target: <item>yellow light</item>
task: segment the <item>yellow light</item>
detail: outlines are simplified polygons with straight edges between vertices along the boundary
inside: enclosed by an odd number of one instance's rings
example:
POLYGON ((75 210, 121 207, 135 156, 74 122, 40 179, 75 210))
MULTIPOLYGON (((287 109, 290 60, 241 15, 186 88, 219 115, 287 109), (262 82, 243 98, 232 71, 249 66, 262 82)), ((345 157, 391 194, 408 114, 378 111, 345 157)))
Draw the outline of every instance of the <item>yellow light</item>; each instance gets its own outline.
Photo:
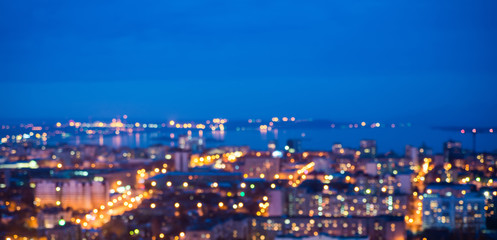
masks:
POLYGON ((61 123, 59 122, 57 122, 56 125, 57 127, 61 127, 61 123))
POLYGON ((151 186, 155 187, 157 183, 154 181, 152 181, 151 184, 151 186))
POLYGON ((184 182, 183 185, 183 187, 186 187, 184 188, 188 187, 188 183, 186 182, 184 182))
POLYGON ((172 119, 169 123, 169 125, 173 126, 174 124, 175 126, 175 123, 172 119))
POLYGON ((155 203, 151 203, 150 206, 150 208, 154 209, 156 206, 156 204, 155 203))
POLYGON ((219 202, 218 206, 220 207, 220 208, 224 206, 224 203, 223 202, 219 202))
POLYGON ((200 208, 202 207, 202 203, 198 202, 200 203, 197 203, 197 207, 200 208))
POLYGON ((179 208, 180 206, 180 204, 178 203, 176 203, 174 204, 175 208, 179 208))

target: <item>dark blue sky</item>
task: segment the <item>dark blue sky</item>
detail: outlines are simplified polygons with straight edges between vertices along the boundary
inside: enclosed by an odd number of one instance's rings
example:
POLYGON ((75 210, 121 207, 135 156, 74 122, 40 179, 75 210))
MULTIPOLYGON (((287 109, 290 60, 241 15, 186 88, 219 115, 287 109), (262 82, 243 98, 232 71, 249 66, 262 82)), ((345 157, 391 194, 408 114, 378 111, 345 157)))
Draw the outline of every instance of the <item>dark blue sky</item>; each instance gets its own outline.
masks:
POLYGON ((497 0, 470 1, 328 1, 256 1, 120 1, 57 2, 53 1, 0 1, 0 118, 107 118, 123 114, 142 119, 230 117, 235 118, 286 116, 324 118, 340 120, 402 120, 438 125, 460 125, 465 124, 496 125, 497 118, 497 0))

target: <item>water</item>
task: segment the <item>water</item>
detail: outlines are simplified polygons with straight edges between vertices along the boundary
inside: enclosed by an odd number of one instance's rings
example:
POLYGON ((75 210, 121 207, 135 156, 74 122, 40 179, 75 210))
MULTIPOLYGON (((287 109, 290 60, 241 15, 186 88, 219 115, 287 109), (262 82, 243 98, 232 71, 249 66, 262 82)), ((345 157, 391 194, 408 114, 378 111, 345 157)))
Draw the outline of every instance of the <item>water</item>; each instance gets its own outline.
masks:
MULTIPOLYGON (((302 139, 302 150, 324 150, 329 151, 334 143, 341 143, 345 147, 358 148, 360 139, 376 139, 379 153, 386 152, 392 150, 400 154, 404 153, 405 145, 419 146, 424 143, 433 149, 435 153, 442 151, 443 143, 451 139, 462 142, 465 149, 472 149, 473 134, 462 134, 457 131, 449 131, 424 127, 402 127, 397 128, 320 128, 298 129, 281 129, 265 132, 261 132, 257 130, 231 130, 220 132, 203 131, 203 135, 207 140, 207 147, 247 145, 256 150, 266 150, 269 140, 276 140, 278 149, 283 149, 288 139, 302 139)), ((140 147, 147 147, 151 145, 160 144, 171 146, 176 146, 178 136, 188 134, 186 129, 163 129, 155 132, 151 131, 137 133, 114 135, 88 135, 72 136, 62 139, 52 139, 51 142, 58 141, 67 142, 71 144, 90 144, 111 146, 116 148, 125 146, 133 148, 140 147), (170 133, 175 134, 172 139, 170 133)), ((477 135, 476 140, 477 151, 497 151, 497 134, 483 133, 477 135)), ((192 137, 199 136, 199 130, 192 130, 192 137)))

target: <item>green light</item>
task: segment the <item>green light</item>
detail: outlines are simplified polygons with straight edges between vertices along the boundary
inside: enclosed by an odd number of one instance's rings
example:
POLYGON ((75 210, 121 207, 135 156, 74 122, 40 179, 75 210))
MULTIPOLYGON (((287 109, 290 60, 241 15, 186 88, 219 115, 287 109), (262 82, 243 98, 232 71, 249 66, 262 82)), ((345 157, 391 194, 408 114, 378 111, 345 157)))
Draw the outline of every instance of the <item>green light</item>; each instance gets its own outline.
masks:
POLYGON ((130 231, 129 234, 132 235, 135 233, 132 231, 130 231))
POLYGON ((255 187, 254 183, 253 185, 252 183, 250 186, 251 189, 254 189, 255 187))
POLYGON ((139 229, 135 229, 134 232, 135 234, 139 234, 139 229))
POLYGON ((64 226, 66 223, 67 222, 63 219, 60 219, 58 222, 58 223, 60 226, 64 226))
POLYGON ((244 197, 245 195, 244 191, 243 193, 242 191, 240 194, 241 197, 244 197))

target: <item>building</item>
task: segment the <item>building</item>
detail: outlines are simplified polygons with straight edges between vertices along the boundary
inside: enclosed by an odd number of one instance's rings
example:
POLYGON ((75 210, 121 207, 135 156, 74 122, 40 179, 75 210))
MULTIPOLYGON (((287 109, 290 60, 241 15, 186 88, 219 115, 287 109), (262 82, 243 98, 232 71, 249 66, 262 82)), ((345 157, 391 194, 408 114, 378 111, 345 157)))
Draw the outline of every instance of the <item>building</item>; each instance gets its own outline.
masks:
POLYGON ((236 215, 228 219, 223 219, 217 218, 209 219, 199 222, 193 223, 192 225, 188 226, 185 232, 185 239, 192 240, 219 239, 224 239, 243 240, 247 239, 248 231, 248 222, 246 217, 236 215))
POLYGON ((299 139, 288 139, 287 141, 287 145, 285 146, 285 150, 289 152, 289 153, 302 152, 301 142, 303 142, 299 139))
POLYGON ((49 176, 41 176, 31 179, 31 183, 34 187, 35 205, 41 207, 51 207, 58 206, 64 208, 71 208, 74 210, 91 210, 106 204, 109 200, 111 193, 117 192, 121 193, 134 187, 135 181, 135 175, 128 171, 102 170, 63 170, 55 173, 49 176))
POLYGON ((188 186, 196 184, 200 184, 210 186, 210 184, 215 182, 221 185, 221 183, 227 183, 233 185, 235 185, 242 181, 243 178, 241 173, 232 172, 216 171, 202 171, 198 172, 168 172, 164 174, 158 174, 152 177, 147 180, 147 184, 150 184, 151 182, 155 182, 155 188, 162 189, 170 187, 183 187, 184 183, 188 183, 188 186))
POLYGON ((361 158, 374 158, 376 155, 377 151, 376 144, 376 140, 361 140, 360 143, 360 148, 361 158))
POLYGON ((321 234, 326 234, 331 237, 335 237, 342 239, 351 237, 360 239, 383 240, 402 240, 406 239, 406 231, 404 217, 383 216, 371 217, 313 217, 303 216, 301 217, 260 217, 252 218, 249 222, 250 231, 249 239, 253 240, 264 239, 269 240, 282 239, 276 237, 280 236, 291 235, 295 237, 306 237, 315 236, 321 234))
POLYGON ((71 208, 75 210, 91 210, 105 204, 109 201, 109 194, 110 190, 109 183, 102 178, 95 177, 95 179, 79 178, 66 179, 58 178, 33 179, 33 183, 35 183, 35 205, 43 207, 44 206, 50 207, 51 206, 60 206, 64 208, 71 208))
MULTIPOLYGON (((463 143, 451 140, 446 142, 445 142, 443 146, 444 156, 444 162, 446 163, 450 163, 454 164, 455 160, 460 159, 464 159, 464 156, 462 152, 462 144, 463 143)), ((456 164, 459 165, 461 164, 456 164)))
POLYGON ((188 172, 188 169, 190 161, 190 153, 187 151, 178 151, 174 153, 174 156, 175 170, 181 172, 188 172))
POLYGON ((245 177, 252 178, 263 178, 271 182, 275 177, 275 175, 279 174, 280 170, 281 160, 280 158, 264 157, 246 157, 244 160, 244 164, 242 170, 245 177))
POLYGON ((37 215, 37 220, 39 229, 40 228, 50 229, 59 226, 63 226, 66 222, 70 222, 72 215, 72 211, 68 209, 64 209, 59 207, 49 207, 42 209, 37 215))
POLYGON ((315 236, 310 236, 296 237, 292 235, 277 236, 274 240, 368 240, 371 239, 367 236, 347 237, 334 236, 330 236, 327 234, 321 233, 315 236))
MULTIPOLYGON (((386 215, 403 216, 407 214, 408 195, 397 195, 381 194, 369 195, 352 193, 340 194, 332 193, 325 191, 316 191, 309 188, 313 187, 302 187, 300 186, 296 188, 284 189, 276 189, 269 192, 270 200, 268 210, 269 216, 313 216, 326 217, 371 216, 386 215)), ((317 187, 322 189, 322 185, 317 187)))
POLYGON ((469 193, 459 197, 455 196, 448 191, 446 195, 434 194, 425 194, 422 203, 423 208, 422 225, 423 230, 431 228, 443 228, 451 230, 458 229, 465 231, 472 230, 477 232, 480 230, 485 228, 485 199, 482 195, 475 193, 469 193))
POLYGON ((419 149, 415 147, 408 145, 406 145, 405 153, 405 157, 411 164, 411 166, 415 166, 414 167, 419 165, 419 149))

